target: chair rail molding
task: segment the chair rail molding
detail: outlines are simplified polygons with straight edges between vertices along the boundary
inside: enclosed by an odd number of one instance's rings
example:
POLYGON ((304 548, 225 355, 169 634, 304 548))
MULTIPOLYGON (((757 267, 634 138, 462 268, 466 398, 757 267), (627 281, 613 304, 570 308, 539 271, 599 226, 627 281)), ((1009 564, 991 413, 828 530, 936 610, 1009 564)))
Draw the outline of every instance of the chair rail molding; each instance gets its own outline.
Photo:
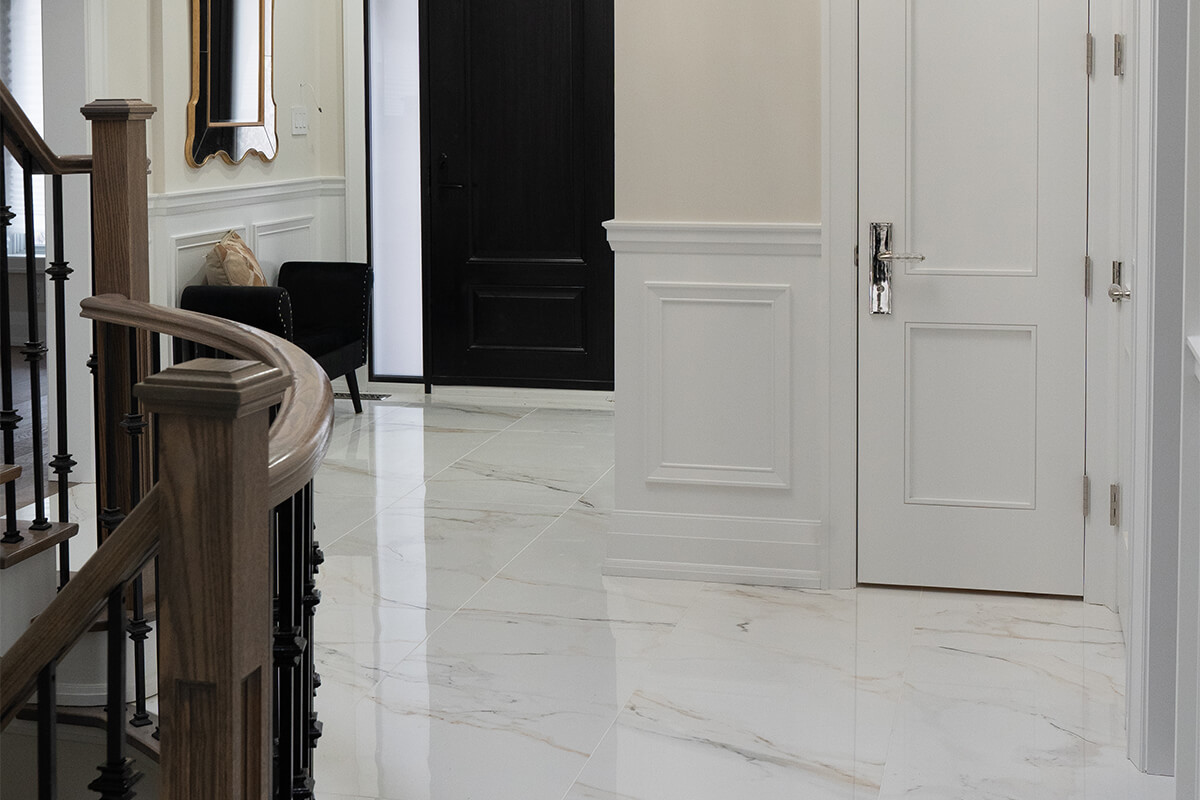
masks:
POLYGON ((616 503, 609 535, 605 571, 612 574, 810 587, 828 586, 830 419, 830 314, 828 268, 822 255, 822 225, 804 223, 619 221, 606 222, 610 244, 616 255, 616 503))

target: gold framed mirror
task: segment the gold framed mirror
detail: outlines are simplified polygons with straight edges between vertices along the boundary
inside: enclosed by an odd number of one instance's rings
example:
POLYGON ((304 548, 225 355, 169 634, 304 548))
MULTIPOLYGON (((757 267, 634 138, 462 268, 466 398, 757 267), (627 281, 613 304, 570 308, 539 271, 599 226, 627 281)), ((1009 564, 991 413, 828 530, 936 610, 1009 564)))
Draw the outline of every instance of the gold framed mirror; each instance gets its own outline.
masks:
POLYGON ((229 164, 238 164, 249 155, 255 155, 269 163, 277 154, 276 111, 273 95, 273 0, 192 0, 192 91, 188 109, 188 135, 185 152, 189 166, 199 167, 218 154, 229 164))

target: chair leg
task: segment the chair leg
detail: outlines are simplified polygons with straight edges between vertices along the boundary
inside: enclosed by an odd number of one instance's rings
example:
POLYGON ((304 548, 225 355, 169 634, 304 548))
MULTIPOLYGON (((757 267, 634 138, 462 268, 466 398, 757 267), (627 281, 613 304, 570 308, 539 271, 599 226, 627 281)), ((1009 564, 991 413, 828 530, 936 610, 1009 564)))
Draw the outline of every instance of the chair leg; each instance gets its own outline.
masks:
POLYGON ((347 384, 351 397, 354 410, 356 414, 362 413, 362 407, 355 369, 345 374, 347 384))

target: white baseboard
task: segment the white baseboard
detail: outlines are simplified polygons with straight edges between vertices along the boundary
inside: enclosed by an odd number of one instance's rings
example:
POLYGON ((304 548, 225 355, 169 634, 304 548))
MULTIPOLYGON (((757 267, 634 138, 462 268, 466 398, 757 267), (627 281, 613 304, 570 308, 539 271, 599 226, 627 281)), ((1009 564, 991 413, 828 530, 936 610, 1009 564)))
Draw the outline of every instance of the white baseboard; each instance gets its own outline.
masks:
MULTIPOLYGON (((512 407, 577 409, 584 410, 612 410, 615 403, 613 391, 602 391, 456 386, 434 386, 432 394, 433 402, 479 405, 496 405, 512 407)), ((424 384, 417 383, 374 381, 365 380, 360 370, 359 381, 360 392, 392 395, 387 402, 425 402, 424 384)), ((341 392, 348 391, 344 379, 339 377, 333 383, 334 391, 341 392)))
POLYGON ((725 565, 696 564, 670 561, 666 562, 640 561, 619 559, 606 559, 602 570, 603 574, 611 576, 703 581, 708 582, 815 589, 821 588, 821 572, 817 570, 791 570, 768 568, 740 567, 725 565))

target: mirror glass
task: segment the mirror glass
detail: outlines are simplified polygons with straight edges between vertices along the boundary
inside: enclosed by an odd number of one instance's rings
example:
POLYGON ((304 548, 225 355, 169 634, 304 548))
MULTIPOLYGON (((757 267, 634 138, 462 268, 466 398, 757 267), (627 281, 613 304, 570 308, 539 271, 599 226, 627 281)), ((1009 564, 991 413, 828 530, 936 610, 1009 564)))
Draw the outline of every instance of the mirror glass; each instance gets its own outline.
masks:
POLYGON ((278 151, 272 83, 272 32, 273 0, 192 0, 192 95, 189 104, 189 134, 186 151, 189 164, 197 167, 218 154, 228 163, 235 164, 252 154, 268 162, 278 151))

